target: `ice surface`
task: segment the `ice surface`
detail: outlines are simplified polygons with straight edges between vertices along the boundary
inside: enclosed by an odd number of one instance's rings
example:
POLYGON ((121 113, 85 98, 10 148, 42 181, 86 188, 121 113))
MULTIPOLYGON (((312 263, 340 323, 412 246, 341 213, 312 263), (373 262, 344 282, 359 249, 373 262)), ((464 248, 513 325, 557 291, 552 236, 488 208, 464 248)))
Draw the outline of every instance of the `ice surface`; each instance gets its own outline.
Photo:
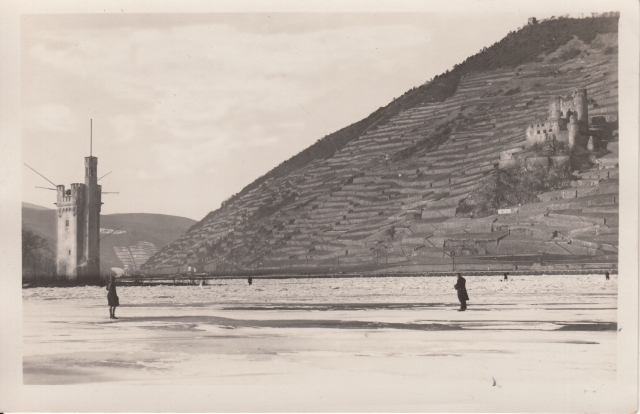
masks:
POLYGON ((603 275, 557 276, 510 276, 506 283, 501 276, 466 277, 470 299, 468 312, 458 312, 454 277, 310 279, 254 279, 251 287, 242 279, 213 281, 207 286, 117 287, 121 305, 117 311, 118 320, 109 320, 105 288, 92 287, 23 289, 24 341, 24 384, 78 384, 93 383, 214 385, 218 411, 302 411, 306 410, 433 411, 453 403, 463 411, 466 404, 481 404, 491 411, 512 410, 527 402, 531 411, 608 410, 607 402, 615 398, 616 356, 617 275, 606 281, 603 275), (255 397, 240 400, 228 397, 241 388, 255 397), (544 398, 532 397, 541 392, 544 398))

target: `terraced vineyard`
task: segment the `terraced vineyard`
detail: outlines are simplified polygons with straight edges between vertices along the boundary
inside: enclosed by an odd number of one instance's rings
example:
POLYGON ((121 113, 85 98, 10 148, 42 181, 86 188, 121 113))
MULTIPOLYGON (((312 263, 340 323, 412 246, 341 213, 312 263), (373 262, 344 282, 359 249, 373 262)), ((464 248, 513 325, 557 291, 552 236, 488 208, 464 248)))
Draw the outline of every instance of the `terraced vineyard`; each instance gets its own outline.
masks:
POLYGON ((281 176, 268 179, 235 197, 191 228, 184 236, 152 256, 143 268, 149 273, 170 273, 190 263, 207 272, 300 273, 335 272, 437 272, 457 270, 571 270, 616 267, 618 239, 617 120, 618 110, 617 37, 615 33, 600 33, 588 44, 577 38, 555 50, 523 64, 462 74, 453 95, 439 102, 418 103, 383 122, 376 123, 327 158, 318 158, 281 176), (460 203, 498 172, 501 152, 524 153, 526 125, 546 117, 550 98, 569 95, 576 88, 586 88, 589 99, 589 118, 593 125, 600 124, 598 150, 574 172, 577 178, 561 190, 538 194, 536 203, 503 207, 500 213, 477 219, 461 213, 460 203))

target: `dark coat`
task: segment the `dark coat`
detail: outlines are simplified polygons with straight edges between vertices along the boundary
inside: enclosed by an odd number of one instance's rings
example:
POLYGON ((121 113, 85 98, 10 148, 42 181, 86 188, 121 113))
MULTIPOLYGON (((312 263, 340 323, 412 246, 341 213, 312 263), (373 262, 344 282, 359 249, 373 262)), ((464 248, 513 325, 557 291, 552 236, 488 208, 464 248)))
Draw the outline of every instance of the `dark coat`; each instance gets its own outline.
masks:
POLYGON ((108 306, 112 307, 116 307, 119 306, 119 299, 117 295, 115 282, 110 282, 107 286, 108 293, 107 297, 108 301, 108 306))
POLYGON ((464 301, 468 301, 469 297, 466 290, 466 281, 463 277, 459 277, 455 286, 454 287, 457 291, 458 298, 461 302, 464 301))

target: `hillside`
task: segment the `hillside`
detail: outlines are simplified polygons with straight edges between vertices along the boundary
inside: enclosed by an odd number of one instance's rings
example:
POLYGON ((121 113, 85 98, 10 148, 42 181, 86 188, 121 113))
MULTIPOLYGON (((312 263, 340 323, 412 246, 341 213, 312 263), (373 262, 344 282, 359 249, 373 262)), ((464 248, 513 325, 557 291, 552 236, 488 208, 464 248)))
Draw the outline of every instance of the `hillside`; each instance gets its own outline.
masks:
MULTIPOLYGON (((101 215, 101 233, 103 238, 101 242, 101 269, 108 269, 112 267, 124 268, 124 264, 140 266, 155 252, 180 237, 195 221, 187 218, 155 214, 134 213, 132 214, 121 214, 101 215), (114 230, 118 230, 109 235, 114 230)), ((50 248, 55 252, 56 240, 56 215, 55 210, 23 202, 22 211, 22 227, 46 239, 50 248)))
POLYGON ((413 89, 365 119, 327 137, 255 181, 189 229, 187 233, 150 258, 144 268, 151 272, 170 272, 190 262, 212 272, 246 271, 273 272, 295 269, 299 272, 332 271, 434 271, 458 269, 519 269, 553 263, 554 268, 589 265, 612 266, 617 262, 617 16, 550 20, 522 28, 423 85, 413 89), (513 173, 499 173, 499 167, 510 159, 554 164, 563 153, 524 145, 527 126, 547 117, 551 97, 568 96, 577 88, 586 88, 595 149, 577 151, 571 157, 572 170, 554 185, 533 186, 523 198, 504 196, 481 215, 471 216, 482 188, 513 173), (521 205, 508 206, 505 202, 522 199, 521 205))

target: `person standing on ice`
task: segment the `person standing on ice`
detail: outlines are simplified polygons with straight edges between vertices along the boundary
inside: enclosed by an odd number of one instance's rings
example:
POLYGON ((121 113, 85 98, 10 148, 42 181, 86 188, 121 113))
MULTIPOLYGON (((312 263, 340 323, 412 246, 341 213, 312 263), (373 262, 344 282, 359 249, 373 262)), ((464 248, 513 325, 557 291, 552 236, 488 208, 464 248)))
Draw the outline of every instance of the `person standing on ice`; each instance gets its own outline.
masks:
POLYGON ((606 280, 610 280, 610 276, 609 271, 605 271, 605 276, 606 280))
POLYGON ((110 319, 118 319, 115 315, 115 311, 117 306, 119 306, 119 299, 117 295, 116 289, 115 276, 111 276, 109 284, 107 286, 108 295, 107 296, 109 308, 110 315, 110 319))
POLYGON ((461 272, 456 275, 458 276, 457 283, 453 286, 457 291, 458 298, 461 304, 461 308, 457 311, 465 311, 467 307, 466 303, 469 299, 466 289, 466 280, 461 276, 461 272))

